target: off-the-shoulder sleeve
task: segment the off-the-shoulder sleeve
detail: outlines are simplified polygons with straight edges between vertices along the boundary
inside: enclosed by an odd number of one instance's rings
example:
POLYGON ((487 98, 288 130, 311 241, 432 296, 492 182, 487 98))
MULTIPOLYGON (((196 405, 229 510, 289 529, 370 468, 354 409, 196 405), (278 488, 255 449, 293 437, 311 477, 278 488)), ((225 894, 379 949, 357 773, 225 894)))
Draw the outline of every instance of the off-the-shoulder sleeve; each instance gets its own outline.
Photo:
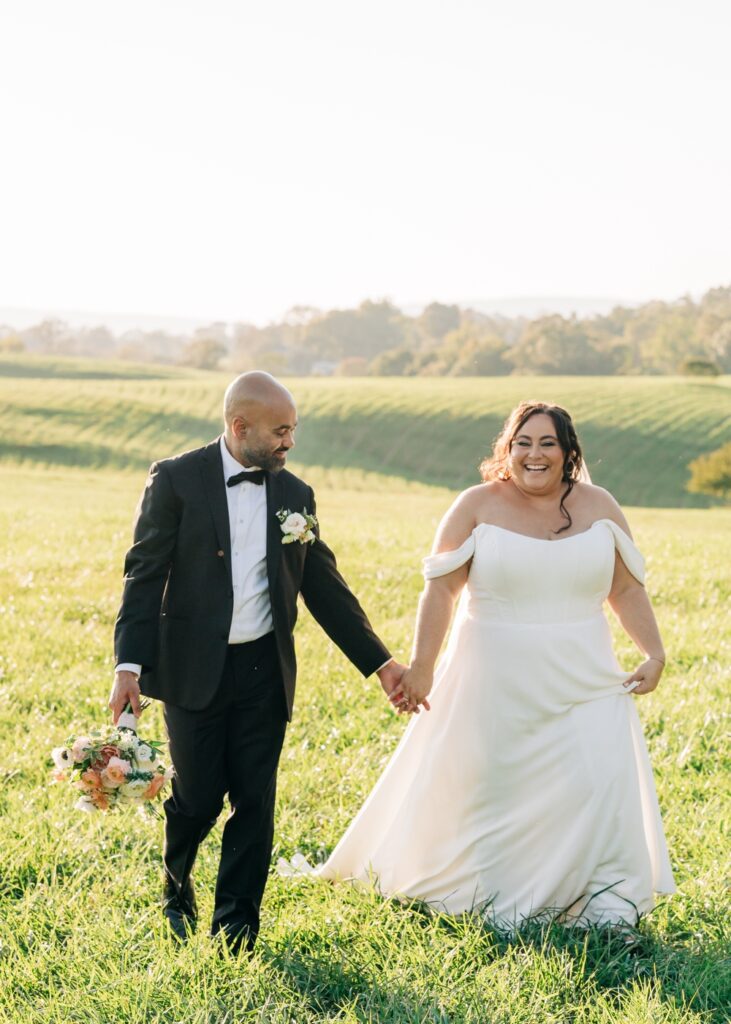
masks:
POLYGON ((473 556, 475 548, 475 536, 473 532, 458 549, 429 556, 423 559, 423 575, 426 580, 436 578, 448 574, 463 565, 473 556))
POLYGON ((613 535, 615 546, 628 570, 643 585, 645 581, 645 562, 644 557, 631 539, 618 524, 609 519, 603 519, 602 523, 608 527, 613 535))

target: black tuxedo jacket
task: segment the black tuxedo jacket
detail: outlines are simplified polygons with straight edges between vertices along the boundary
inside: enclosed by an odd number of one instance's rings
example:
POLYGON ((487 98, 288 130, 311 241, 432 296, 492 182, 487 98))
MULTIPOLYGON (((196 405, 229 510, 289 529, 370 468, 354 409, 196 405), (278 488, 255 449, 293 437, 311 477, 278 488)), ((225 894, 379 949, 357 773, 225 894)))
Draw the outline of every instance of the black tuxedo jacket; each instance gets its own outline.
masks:
MULTIPOLYGON (((213 698, 222 675, 233 609, 229 519, 219 439, 207 446, 152 465, 136 515, 133 544, 126 556, 123 597, 115 628, 115 663, 131 662, 143 665, 140 683, 143 694, 192 710, 203 709, 213 698)), ((313 489, 285 469, 277 474, 267 474, 267 569, 275 638, 290 718, 297 674, 293 632, 297 616, 297 596, 301 593, 310 612, 356 667, 367 677, 389 659, 389 653, 373 631, 366 615, 338 571, 333 553, 318 537, 314 542, 283 545, 277 509, 316 511, 313 489)))

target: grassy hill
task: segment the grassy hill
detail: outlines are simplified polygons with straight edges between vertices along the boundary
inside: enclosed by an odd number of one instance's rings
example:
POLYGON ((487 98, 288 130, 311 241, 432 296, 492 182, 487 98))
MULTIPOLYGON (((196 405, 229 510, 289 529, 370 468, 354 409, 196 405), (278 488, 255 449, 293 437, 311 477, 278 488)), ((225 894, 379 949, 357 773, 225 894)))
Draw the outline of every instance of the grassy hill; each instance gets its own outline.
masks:
MULTIPOLYGON (((709 507, 714 500, 685 491, 689 461, 731 439, 731 379, 513 377, 509 378, 389 379, 303 379, 287 381, 298 401, 301 423, 293 464, 302 467, 348 468, 457 489, 478 481, 477 468, 510 409, 522 398, 544 398, 565 405, 574 417, 595 483, 608 487, 622 503, 655 507, 709 507)), ((7 463, 143 470, 153 459, 199 445, 219 432, 221 399, 227 375, 86 361, 43 360, 26 358, 0 359, 0 460, 7 463)))

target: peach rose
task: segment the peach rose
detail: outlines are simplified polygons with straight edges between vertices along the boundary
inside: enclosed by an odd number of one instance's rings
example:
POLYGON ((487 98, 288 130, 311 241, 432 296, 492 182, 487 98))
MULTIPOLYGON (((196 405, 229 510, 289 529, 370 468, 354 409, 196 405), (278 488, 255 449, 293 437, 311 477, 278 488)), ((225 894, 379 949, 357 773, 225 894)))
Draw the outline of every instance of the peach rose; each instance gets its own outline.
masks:
POLYGON ((101 789, 102 783, 100 773, 92 769, 86 769, 81 775, 81 780, 86 784, 86 788, 90 788, 94 790, 101 789))
POLYGON ((93 762, 93 766, 98 769, 101 768, 106 767, 111 759, 118 756, 120 752, 118 747, 110 744, 105 744, 94 757, 93 762))
POLYGON ((103 786, 108 789, 113 789, 122 785, 126 780, 126 773, 119 768, 110 764, 106 767, 102 769, 100 777, 103 786))
POLYGON ((94 805, 96 807, 100 810, 105 811, 109 809, 110 804, 108 795, 99 790, 95 790, 90 793, 90 799, 94 805))
POLYGON ((150 783, 148 787, 143 794, 143 799, 148 800, 153 799, 161 789, 165 782, 165 776, 162 774, 158 774, 150 783))

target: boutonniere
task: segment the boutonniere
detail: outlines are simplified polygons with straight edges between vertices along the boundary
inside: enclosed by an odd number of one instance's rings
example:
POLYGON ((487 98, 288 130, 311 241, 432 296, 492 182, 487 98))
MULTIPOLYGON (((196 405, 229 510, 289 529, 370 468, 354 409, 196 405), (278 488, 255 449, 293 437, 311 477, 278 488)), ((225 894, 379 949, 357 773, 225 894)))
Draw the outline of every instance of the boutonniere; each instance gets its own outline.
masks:
POLYGON ((281 526, 283 535, 282 544, 289 544, 297 541, 303 544, 315 541, 316 537, 314 530, 318 525, 317 515, 307 513, 306 508, 300 513, 294 513, 289 510, 280 509, 276 514, 281 526))

